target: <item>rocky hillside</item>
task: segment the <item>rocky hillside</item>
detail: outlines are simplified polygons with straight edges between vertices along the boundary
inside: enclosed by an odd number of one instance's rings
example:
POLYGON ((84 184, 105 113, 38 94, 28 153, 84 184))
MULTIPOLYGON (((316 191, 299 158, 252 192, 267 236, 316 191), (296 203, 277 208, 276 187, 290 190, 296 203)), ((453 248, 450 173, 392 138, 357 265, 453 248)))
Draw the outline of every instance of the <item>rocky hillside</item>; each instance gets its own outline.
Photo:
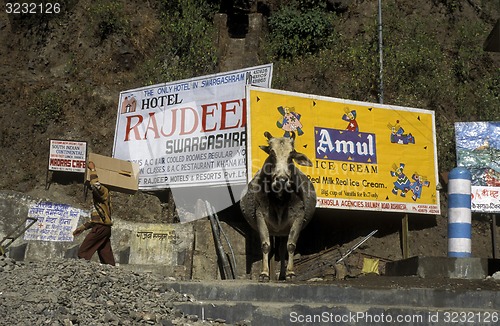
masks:
MULTIPOLYGON (((67 174, 51 176, 50 188, 46 191, 48 139, 70 139, 88 142, 89 151, 111 156, 119 92, 142 86, 268 62, 276 64, 273 87, 294 91, 377 102, 376 73, 366 74, 369 69, 376 71, 377 58, 376 45, 376 1, 355 0, 345 1, 206 1, 207 7, 188 1, 61 0, 61 12, 52 14, 9 14, 4 5, 0 14, 0 162, 3 172, 0 189, 16 191, 85 208, 90 204, 83 197, 83 178, 79 175, 67 174), (319 41, 302 49, 306 55, 299 57, 275 50, 277 46, 269 36, 270 30, 263 24, 258 40, 249 56, 246 50, 233 53, 218 38, 222 29, 231 37, 227 42, 245 37, 245 26, 238 26, 239 19, 250 13, 261 13, 265 23, 287 3, 316 4, 333 19, 333 32, 323 39, 324 34, 317 36, 319 41), (230 18, 227 26, 216 25, 218 12, 228 14, 230 18), (192 51, 196 59, 178 54, 192 51), (207 22, 204 28, 199 22, 207 22)), ((500 11, 491 1, 471 0, 450 0, 416 1, 384 0, 385 20, 389 26, 386 38, 388 60, 395 60, 387 66, 386 103, 425 108, 436 110, 440 145, 440 166, 445 170, 450 168, 454 157, 452 124, 456 121, 500 119, 499 102, 499 78, 500 54, 482 52, 481 46, 500 11), (492 91, 475 102, 469 88, 457 85, 455 81, 445 84, 435 78, 449 75, 451 70, 453 76, 467 83, 482 83, 482 78, 493 75, 484 89, 492 91), (420 52, 397 56, 396 44, 409 47, 419 45, 420 52), (437 67, 431 64, 431 59, 441 54, 450 60, 437 67), (443 47, 427 47, 429 40, 442 40, 443 47), (424 72, 428 73, 434 82, 424 79, 424 72), (459 111, 469 105, 472 113, 459 111), (463 28, 469 22, 474 29, 463 28), (424 98, 417 92, 428 92, 424 98)), ((140 192, 134 195, 116 194, 116 214, 126 220, 175 222, 175 210, 168 191, 151 194, 140 192)), ((411 245, 417 255, 446 255, 446 217, 432 218, 410 223, 411 245)), ((386 244, 397 242, 400 223, 392 221, 367 250, 372 253, 394 258, 400 255, 400 248, 386 244)), ((492 256, 488 218, 479 217, 475 223, 477 256, 492 256)), ((346 227, 354 227, 360 217, 349 213, 349 223, 332 223, 339 233, 336 241, 346 243, 367 232, 358 228, 354 235, 346 235, 346 227)), ((367 222, 366 230, 379 226, 367 222)))

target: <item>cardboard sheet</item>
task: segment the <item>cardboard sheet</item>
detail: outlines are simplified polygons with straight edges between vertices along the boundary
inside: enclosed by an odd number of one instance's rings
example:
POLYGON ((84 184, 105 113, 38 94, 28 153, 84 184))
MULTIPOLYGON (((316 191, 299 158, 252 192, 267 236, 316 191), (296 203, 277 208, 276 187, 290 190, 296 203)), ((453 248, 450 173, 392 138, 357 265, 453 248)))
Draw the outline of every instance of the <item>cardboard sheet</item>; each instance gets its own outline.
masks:
MULTIPOLYGON (((138 164, 101 155, 93 153, 89 153, 88 157, 88 161, 94 161, 96 168, 96 172, 99 178, 99 181, 106 186, 112 191, 116 191, 126 193, 135 193, 138 189, 138 182, 139 166, 138 164)), ((86 176, 86 180, 90 181, 90 170, 87 169, 86 176)))

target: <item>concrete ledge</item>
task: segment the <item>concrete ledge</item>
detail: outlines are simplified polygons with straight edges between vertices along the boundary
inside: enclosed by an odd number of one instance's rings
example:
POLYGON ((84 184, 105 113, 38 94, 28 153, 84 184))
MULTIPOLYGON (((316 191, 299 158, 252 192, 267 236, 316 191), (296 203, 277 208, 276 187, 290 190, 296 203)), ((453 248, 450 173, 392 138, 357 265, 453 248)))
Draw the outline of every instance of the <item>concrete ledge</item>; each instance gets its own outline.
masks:
MULTIPOLYGON (((458 313, 455 308, 440 309, 429 307, 398 307, 394 306, 353 304, 348 305, 340 304, 277 303, 269 302, 217 302, 172 303, 186 315, 196 315, 202 320, 222 319, 231 324, 287 326, 294 325, 351 325, 362 326, 385 325, 401 325, 430 326, 443 325, 442 321, 448 316, 458 313), (406 318, 404 322, 398 322, 397 318, 406 318)), ((495 315, 495 310, 470 309, 466 311, 472 315, 495 315)), ((464 323, 456 323, 453 325, 468 325, 464 323)), ((488 325, 485 323, 477 323, 481 325, 488 325)))
POLYGON ((386 263, 386 276, 411 276, 415 275, 424 278, 446 278, 469 279, 484 279, 500 269, 500 260, 496 259, 480 258, 471 257, 467 258, 443 257, 420 257, 416 256, 410 258, 393 262, 386 263))
POLYGON ((347 282, 341 284, 333 283, 312 283, 308 282, 302 283, 260 283, 256 281, 244 280, 229 280, 227 281, 204 281, 200 282, 184 281, 165 282, 165 285, 178 292, 190 294, 198 301, 207 303, 212 301, 233 303, 240 302, 263 302, 295 304, 304 303, 318 305, 356 305, 404 307, 425 307, 464 309, 494 309, 500 305, 500 291, 486 289, 482 290, 464 288, 446 289, 406 287, 388 287, 384 288, 368 287, 362 287, 351 285, 347 282))
MULTIPOLYGON (((495 314, 500 303, 500 292, 493 290, 480 290, 476 288, 448 289, 420 288, 410 287, 404 288, 396 286, 384 288, 347 286, 348 282, 337 283, 259 283, 255 281, 229 281, 177 282, 166 282, 165 286, 178 292, 188 294, 192 301, 172 303, 186 314, 196 315, 203 319, 223 318, 229 323, 236 324, 240 321, 247 320, 253 325, 261 325, 286 326, 294 324, 301 325, 331 325, 335 324, 360 326, 393 324, 416 325, 443 325, 446 313, 461 311, 467 311, 476 316, 484 314, 495 314), (397 323, 396 316, 412 316, 420 318, 397 323), (369 318, 382 316, 389 316, 383 321, 369 318)), ((456 325, 469 325, 465 323, 456 323, 456 325)), ((482 320, 478 324, 485 325, 482 320)))

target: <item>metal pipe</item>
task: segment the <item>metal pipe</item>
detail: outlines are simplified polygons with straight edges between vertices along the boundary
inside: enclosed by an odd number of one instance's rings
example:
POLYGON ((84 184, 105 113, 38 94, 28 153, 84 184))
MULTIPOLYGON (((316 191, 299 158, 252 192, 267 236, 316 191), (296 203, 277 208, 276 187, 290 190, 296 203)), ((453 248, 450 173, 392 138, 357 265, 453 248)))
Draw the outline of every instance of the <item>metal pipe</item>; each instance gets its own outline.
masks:
POLYGON ((208 201, 206 201, 206 205, 207 211, 211 225, 217 254, 220 262, 222 266, 222 270, 221 273, 222 279, 226 279, 230 277, 233 278, 230 264, 228 260, 220 238, 220 231, 217 224, 215 220, 214 209, 208 201))
POLYGON ((224 237, 231 253, 232 261, 232 267, 231 269, 232 273, 232 277, 234 280, 237 274, 236 261, 236 260, 233 248, 228 237, 222 227, 220 223, 220 221, 216 212, 214 214, 216 222, 218 226, 218 228, 224 237))
POLYGON ((345 254, 339 259, 336 262, 337 264, 341 262, 346 258, 360 246, 365 242, 379 230, 375 230, 373 231, 365 237, 353 247, 345 254))

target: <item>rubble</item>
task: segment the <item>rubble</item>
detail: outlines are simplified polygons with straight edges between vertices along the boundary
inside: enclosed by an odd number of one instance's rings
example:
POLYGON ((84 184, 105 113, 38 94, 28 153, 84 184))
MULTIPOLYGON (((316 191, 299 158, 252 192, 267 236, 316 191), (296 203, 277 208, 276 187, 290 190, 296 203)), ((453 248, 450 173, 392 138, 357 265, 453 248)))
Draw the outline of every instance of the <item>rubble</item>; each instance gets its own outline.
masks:
POLYGON ((119 266, 104 265, 91 261, 75 259, 62 259, 43 262, 19 262, 0 255, 0 277, 2 281, 0 285, 0 319, 4 325, 24 325, 28 326, 47 325, 53 326, 90 325, 212 325, 226 325, 223 320, 201 320, 198 316, 186 314, 174 307, 174 302, 194 301, 196 299, 188 294, 178 293, 169 288, 169 281, 160 275, 126 270, 119 266))

